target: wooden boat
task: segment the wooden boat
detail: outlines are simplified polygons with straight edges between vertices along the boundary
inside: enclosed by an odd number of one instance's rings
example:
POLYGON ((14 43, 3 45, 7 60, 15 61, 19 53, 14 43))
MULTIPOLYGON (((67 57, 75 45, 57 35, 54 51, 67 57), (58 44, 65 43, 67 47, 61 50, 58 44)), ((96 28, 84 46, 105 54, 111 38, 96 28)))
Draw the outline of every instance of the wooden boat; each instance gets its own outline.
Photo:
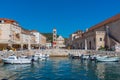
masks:
POLYGON ((9 58, 4 58, 1 60, 5 63, 16 64, 18 64, 31 63, 31 59, 28 59, 28 58, 24 56, 22 58, 22 56, 18 58, 14 55, 12 56, 7 57, 9 58))

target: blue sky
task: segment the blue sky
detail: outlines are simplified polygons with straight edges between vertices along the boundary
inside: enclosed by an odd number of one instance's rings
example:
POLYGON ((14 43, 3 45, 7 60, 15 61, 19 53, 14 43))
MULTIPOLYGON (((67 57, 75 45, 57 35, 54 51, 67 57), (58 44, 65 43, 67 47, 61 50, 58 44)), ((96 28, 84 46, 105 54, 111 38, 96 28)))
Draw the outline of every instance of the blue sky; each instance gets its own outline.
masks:
POLYGON ((120 13, 120 0, 0 0, 0 18, 7 18, 15 20, 24 28, 30 30, 36 30, 42 33, 52 32, 52 29, 55 27, 57 29, 57 33, 65 37, 69 37, 69 35, 77 30, 83 30, 83 31, 87 28, 89 28, 96 24, 97 24, 115 15, 120 13))

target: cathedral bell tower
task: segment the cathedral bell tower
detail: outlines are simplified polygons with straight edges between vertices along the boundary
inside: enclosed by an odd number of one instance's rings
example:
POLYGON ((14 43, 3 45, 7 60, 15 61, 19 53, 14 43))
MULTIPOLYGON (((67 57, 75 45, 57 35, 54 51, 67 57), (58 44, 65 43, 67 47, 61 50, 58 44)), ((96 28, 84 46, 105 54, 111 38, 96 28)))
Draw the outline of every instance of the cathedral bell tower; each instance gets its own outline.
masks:
POLYGON ((56 48, 57 36, 57 32, 55 28, 53 30, 53 48, 56 48))

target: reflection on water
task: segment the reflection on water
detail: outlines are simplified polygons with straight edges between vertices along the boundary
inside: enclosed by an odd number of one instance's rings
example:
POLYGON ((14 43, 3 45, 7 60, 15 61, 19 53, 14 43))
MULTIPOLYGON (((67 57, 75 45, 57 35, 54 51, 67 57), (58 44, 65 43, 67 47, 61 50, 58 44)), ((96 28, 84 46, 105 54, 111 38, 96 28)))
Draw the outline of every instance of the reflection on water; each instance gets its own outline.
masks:
POLYGON ((120 63, 118 62, 104 62, 100 63, 97 63, 97 71, 96 69, 98 77, 102 80, 120 80, 120 71, 119 73, 120 69, 120 63))
POLYGON ((93 61, 94 62, 88 61, 80 61, 79 59, 75 60, 73 60, 66 58, 60 58, 56 57, 58 58, 50 58, 49 60, 43 61, 34 62, 33 64, 21 64, 13 65, 9 64, 5 65, 1 65, 0 68, 1 73, 4 73, 5 76, 4 77, 8 78, 12 80, 13 80, 13 76, 15 80, 120 80, 120 63, 118 62, 97 62, 97 63, 93 61), (7 77, 6 76, 7 74, 7 77))
POLYGON ((5 79, 13 80, 19 72, 19 71, 24 69, 28 67, 26 66, 30 66, 30 63, 29 65, 27 64, 21 64, 23 65, 19 64, 0 64, 0 79, 6 78, 5 79))

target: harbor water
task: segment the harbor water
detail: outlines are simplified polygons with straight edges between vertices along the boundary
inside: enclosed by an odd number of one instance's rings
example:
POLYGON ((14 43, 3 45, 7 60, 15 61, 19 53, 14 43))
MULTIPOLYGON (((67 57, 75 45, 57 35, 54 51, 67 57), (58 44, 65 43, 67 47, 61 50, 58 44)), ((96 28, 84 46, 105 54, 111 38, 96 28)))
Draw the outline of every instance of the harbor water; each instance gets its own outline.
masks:
POLYGON ((0 79, 5 78, 9 80, 120 80, 120 62, 102 62, 86 61, 82 61, 79 59, 74 59, 64 58, 54 57, 43 61, 34 62, 31 64, 0 64, 0 74, 2 74, 2 76, 0 76, 0 79))

